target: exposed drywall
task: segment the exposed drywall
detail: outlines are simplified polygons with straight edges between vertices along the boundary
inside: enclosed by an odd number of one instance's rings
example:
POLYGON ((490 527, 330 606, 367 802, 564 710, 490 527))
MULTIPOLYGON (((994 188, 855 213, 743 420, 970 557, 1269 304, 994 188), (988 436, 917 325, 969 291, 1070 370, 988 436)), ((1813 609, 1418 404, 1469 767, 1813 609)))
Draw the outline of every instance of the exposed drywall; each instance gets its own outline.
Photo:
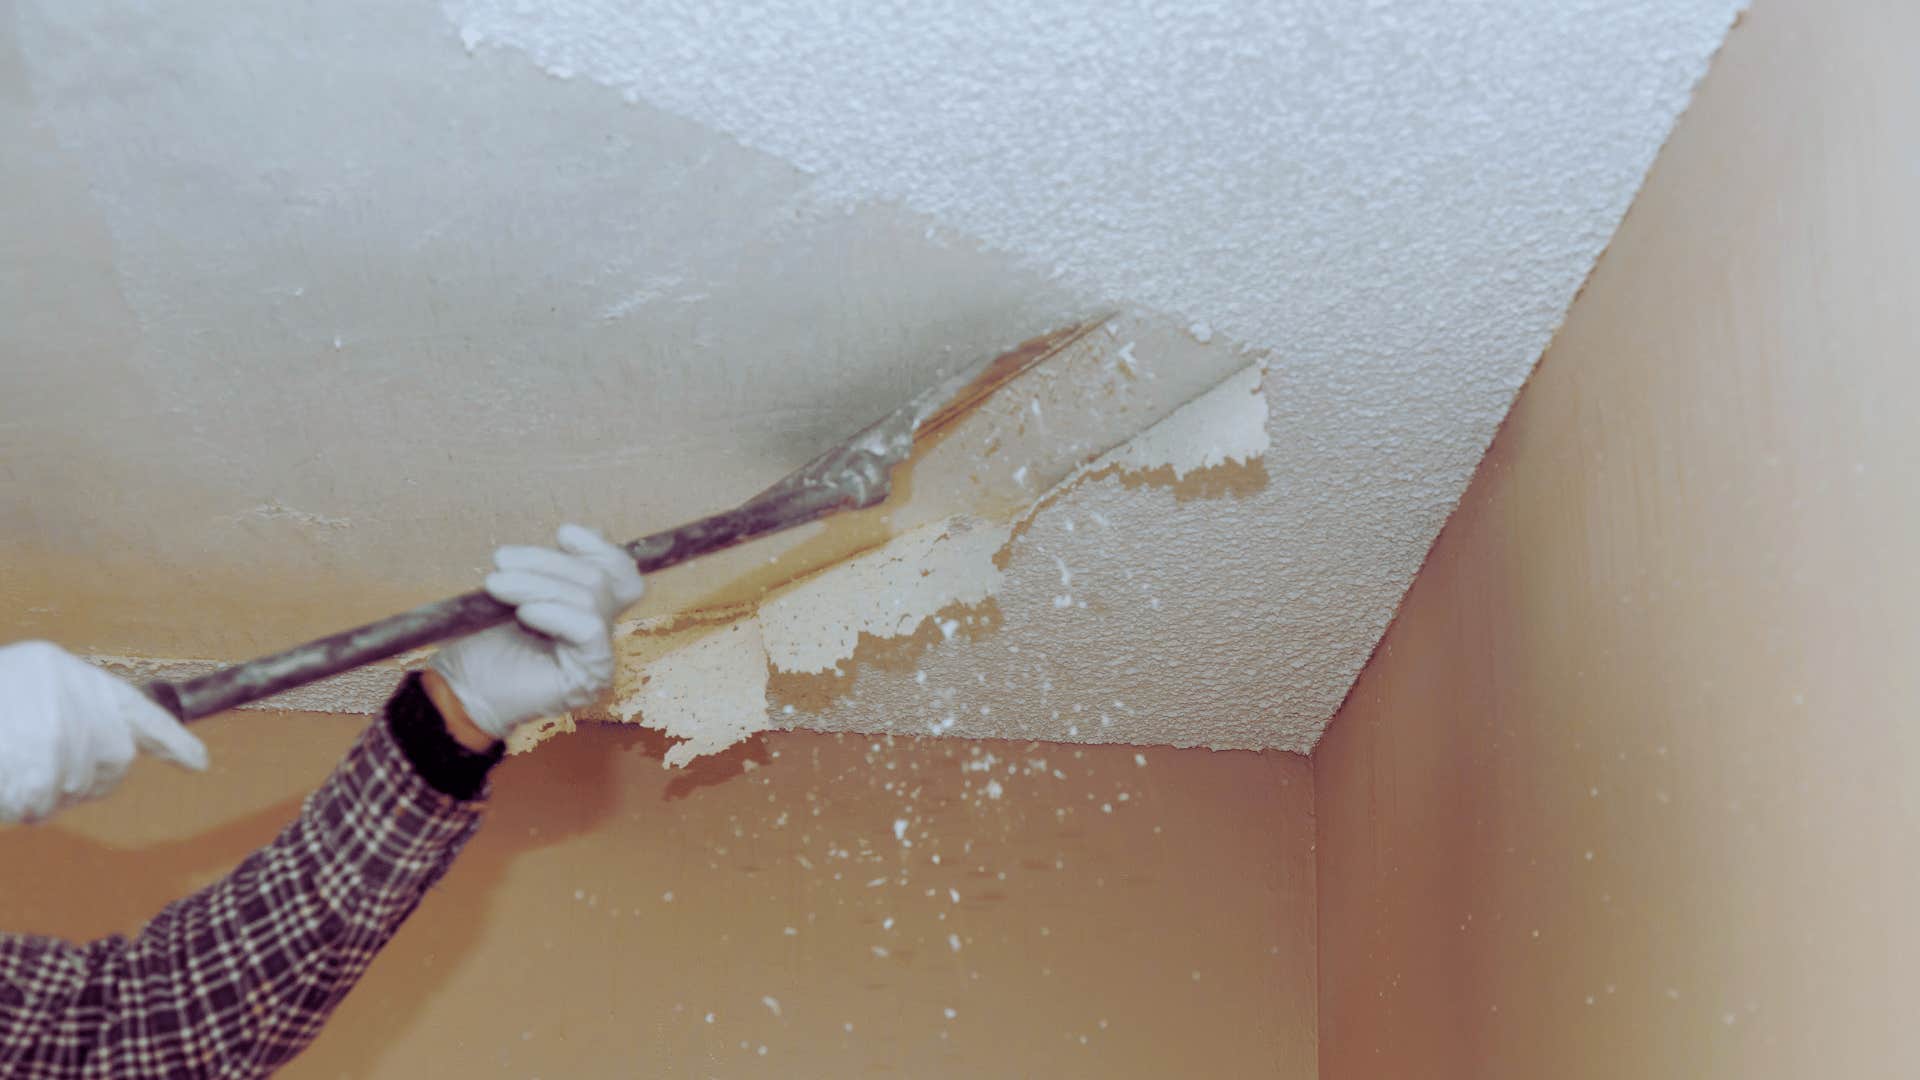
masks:
POLYGON ((764 630, 770 662, 780 670, 805 673, 826 672, 853 655, 861 636, 894 637, 913 632, 924 621, 952 604, 979 605, 998 590, 1001 574, 994 560, 1010 539, 1010 528, 965 517, 928 525, 779 594, 760 607, 755 620, 764 630))
POLYGON ((664 755, 666 765, 683 765, 700 755, 716 753, 765 728, 767 653, 758 619, 745 618, 717 627, 701 627, 675 635, 660 657, 635 669, 623 664, 614 712, 622 720, 632 721, 644 714, 648 726, 680 740, 664 755))
POLYGON ((1409 594, 1399 620, 1316 751, 1324 1076, 1772 1078, 1920 1076, 1914 971, 1920 970, 1920 727, 1920 562, 1920 380, 1911 297, 1920 286, 1920 88, 1911 59, 1920 10, 1904 0, 1856 0, 1814 5, 1762 0, 1734 35, 1409 594))
POLYGON ((1110 468, 1126 472, 1168 468, 1176 481, 1202 470, 1229 465, 1248 465, 1265 454, 1272 442, 1266 428, 1270 413, 1263 388, 1264 365, 1250 365, 1206 394, 1177 411, 1136 438, 1106 454, 1090 468, 1095 472, 1110 468))
MULTIPOLYGON (((493 806, 477 838, 348 999, 315 1045, 281 1075, 294 1078, 745 1076, 1254 1076, 1304 1080, 1315 1075, 1311 772, 1305 760, 1291 756, 774 734, 680 772, 660 769, 665 740, 634 728, 602 726, 501 766, 493 806)), ((213 770, 202 777, 143 763, 113 799, 77 809, 46 828, 0 830, 0 861, 12 869, 0 899, 0 928, 83 937, 128 930, 272 838, 363 722, 324 716, 252 713, 204 721, 213 770)))
MULTIPOLYGON (((737 502, 957 364, 1115 304, 1131 313, 1132 391, 1144 402, 1198 370, 1207 385, 1273 346, 1268 460, 1197 490, 1111 479, 1076 488, 1009 553, 995 616, 903 672, 858 669, 840 699, 779 700, 821 727, 920 730, 965 697, 955 731, 1306 748, 1358 671, 1520 381, 1615 222, 1737 2, 1510 2, 1469 12, 1432 0, 1373 6, 1235 3, 1188 15, 1090 5, 872 12, 844 21, 795 5, 606 14, 600 5, 396 5, 360 0, 275 12, 229 2, 161 7, 124 0, 21 0, 0 23, 0 182, 0 350, 0 452, 0 631, 120 656, 238 659, 472 586, 494 543, 539 541, 565 518, 637 535, 737 502)), ((645 615, 749 601, 819 550, 813 533, 656 578, 645 615)))
MULTIPOLYGON (((681 740, 665 757, 667 765, 684 765, 699 756, 716 753, 761 730, 793 726, 797 712, 788 704, 778 724, 767 713, 766 678, 777 671, 808 675, 839 671, 864 641, 910 636, 933 619, 942 640, 950 640, 973 615, 942 617, 953 608, 977 608, 1000 590, 1001 566, 1016 533, 1090 477, 1165 469, 1177 478, 1231 463, 1250 464, 1266 451, 1268 411, 1262 387, 1263 366, 1255 364, 1227 379, 1128 442, 1082 465, 1004 522, 959 515, 911 529, 875 548, 771 592, 757 608, 716 626, 648 626, 644 620, 624 624, 618 637, 620 674, 613 692, 612 719, 643 724, 681 740)), ((512 749, 523 753, 551 736, 577 730, 571 717, 562 723, 545 723, 516 733, 512 749)), ((1035 469, 1012 439, 999 448, 999 472, 1016 477, 1035 469)), ((1085 607, 1071 595, 1072 570, 1055 555, 1062 590, 1053 601, 1058 608, 1085 607)), ((943 734, 958 722, 951 716, 928 724, 930 734, 943 734)), ((1047 446, 1048 461, 1038 470, 1052 476, 1061 459, 1047 446)), ((964 446, 978 437, 964 425, 955 439, 964 446)), ((902 469, 901 484, 919 477, 918 470, 902 469)), ((1037 419, 1046 413, 1034 396, 1031 411, 1037 419)))

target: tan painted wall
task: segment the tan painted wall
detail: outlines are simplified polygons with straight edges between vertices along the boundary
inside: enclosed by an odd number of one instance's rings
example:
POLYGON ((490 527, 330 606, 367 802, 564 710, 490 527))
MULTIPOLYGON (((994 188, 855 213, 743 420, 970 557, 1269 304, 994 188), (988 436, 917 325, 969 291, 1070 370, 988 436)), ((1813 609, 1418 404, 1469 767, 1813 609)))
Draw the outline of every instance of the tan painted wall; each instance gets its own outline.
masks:
MULTIPOLYGON (((311 1050, 285 1074, 294 1077, 542 1076, 1242 1076, 1311 1077, 1315 1070, 1311 767, 1298 755, 919 740, 777 734, 671 774, 659 768, 661 745, 639 729, 593 728, 503 765, 489 823, 311 1050), (910 849, 894 840, 895 819, 907 818, 910 849)), ((359 727, 350 719, 296 714, 243 714, 204 726, 216 769, 203 778, 143 764, 116 798, 76 810, 46 828, 0 830, 0 927, 82 937, 133 928, 168 900, 220 874, 287 820, 359 727)))
POLYGON ((1315 754, 1320 839, 1321 1053, 1325 1077, 1883 1077, 1920 1075, 1920 931, 1920 570, 1920 83, 1912 61, 1920 8, 1904 0, 1759 1, 1725 50, 1430 558, 1381 649, 1315 754))

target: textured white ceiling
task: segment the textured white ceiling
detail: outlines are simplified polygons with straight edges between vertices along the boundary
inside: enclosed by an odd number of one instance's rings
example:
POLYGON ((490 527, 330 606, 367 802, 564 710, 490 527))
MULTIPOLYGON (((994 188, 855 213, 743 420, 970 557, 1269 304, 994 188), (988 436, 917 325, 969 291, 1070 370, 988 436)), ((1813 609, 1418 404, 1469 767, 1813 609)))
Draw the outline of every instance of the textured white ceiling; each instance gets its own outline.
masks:
MULTIPOLYGON (((304 6, 26 0, 0 32, 0 514, 0 620, 87 649, 153 656, 242 656, 469 584, 493 542, 538 538, 563 516, 639 534, 746 495, 946 368, 1114 302, 1134 313, 1146 369, 1178 373, 1243 350, 1269 355, 1270 449, 1261 467, 1193 486, 1112 477, 1075 489, 1016 537, 990 622, 896 664, 869 657, 830 685, 774 682, 772 704, 817 727, 916 731, 953 714, 952 733, 1307 749, 1364 661, 1505 410, 1615 224, 1738 8, 1738 0, 1508 0, 1501 2, 947 5, 826 10, 811 4, 393 3, 359 0, 304 6), (1055 607, 1064 563, 1085 606, 1055 607)), ((659 581, 656 612, 724 597, 749 566, 738 560, 659 581)))

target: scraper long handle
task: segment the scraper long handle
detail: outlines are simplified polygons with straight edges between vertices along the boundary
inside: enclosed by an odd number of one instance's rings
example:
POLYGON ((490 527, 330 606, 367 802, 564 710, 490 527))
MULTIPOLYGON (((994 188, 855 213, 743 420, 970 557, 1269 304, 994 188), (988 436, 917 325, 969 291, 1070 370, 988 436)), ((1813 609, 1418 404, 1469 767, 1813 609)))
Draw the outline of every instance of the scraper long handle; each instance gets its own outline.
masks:
MULTIPOLYGON (((515 610, 480 590, 434 603, 280 652, 179 682, 155 681, 145 687, 147 694, 184 722, 199 719, 433 643, 476 632, 513 619, 515 610)), ((871 496, 838 484, 809 484, 775 488, 739 507, 637 540, 625 546, 642 573, 652 573, 749 540, 797 526, 837 512, 870 504, 871 496)))

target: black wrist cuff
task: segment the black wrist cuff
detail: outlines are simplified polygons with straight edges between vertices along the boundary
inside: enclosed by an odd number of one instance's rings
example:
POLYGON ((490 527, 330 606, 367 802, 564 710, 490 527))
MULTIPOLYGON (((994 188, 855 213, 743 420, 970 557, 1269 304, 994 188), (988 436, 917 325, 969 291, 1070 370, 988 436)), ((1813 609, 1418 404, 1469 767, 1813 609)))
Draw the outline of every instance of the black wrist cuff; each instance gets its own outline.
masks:
POLYGON ((496 740, 487 751, 474 751, 459 743, 447 730, 445 720, 426 693, 419 672, 408 672, 387 704, 385 714, 390 733, 418 774, 433 788, 455 799, 470 800, 480 795, 492 767, 504 757, 505 743, 496 740))

